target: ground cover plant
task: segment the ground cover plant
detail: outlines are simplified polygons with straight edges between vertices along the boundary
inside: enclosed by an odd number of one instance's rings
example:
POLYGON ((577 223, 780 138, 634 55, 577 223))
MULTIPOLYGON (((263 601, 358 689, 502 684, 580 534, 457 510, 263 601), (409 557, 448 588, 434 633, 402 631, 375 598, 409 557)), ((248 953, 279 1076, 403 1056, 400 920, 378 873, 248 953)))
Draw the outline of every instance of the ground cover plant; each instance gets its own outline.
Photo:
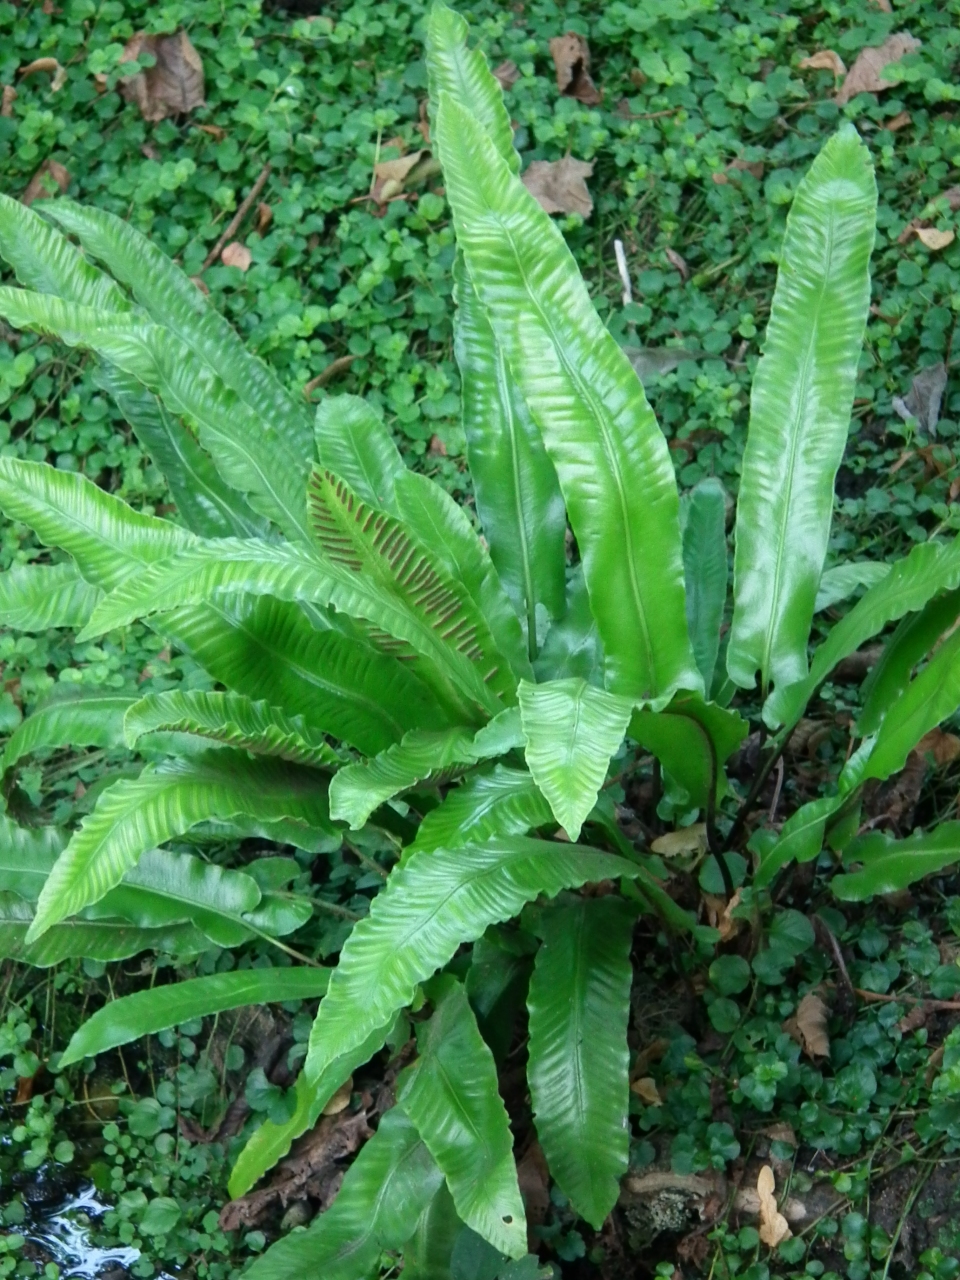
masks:
MULTIPOLYGON (((823 571, 832 507, 824 498, 843 449, 865 314, 874 194, 865 152, 847 130, 830 143, 797 193, 781 266, 780 317, 830 317, 821 356, 820 454, 790 469, 791 450, 809 431, 779 439, 764 416, 764 373, 776 389, 806 384, 801 340, 772 312, 767 361, 759 368, 738 515, 734 607, 727 654, 717 663, 727 579, 724 490, 708 481, 687 496, 682 538, 672 467, 635 375, 593 313, 553 226, 508 173, 517 166, 496 86, 442 10, 435 19, 429 64, 439 108, 432 130, 458 235, 459 358, 476 500, 492 560, 444 491, 406 470, 370 405, 346 397, 322 402, 307 518, 300 509, 309 459, 303 409, 263 367, 252 363, 187 282, 120 223, 65 201, 45 209, 134 293, 93 272, 38 217, 7 204, 5 256, 40 296, 4 291, 7 318, 91 347, 115 368, 102 376, 149 449, 178 463, 167 475, 180 516, 207 544, 173 524, 138 518, 79 479, 9 463, 6 497, 18 517, 75 555, 79 577, 61 564, 17 571, 8 581, 12 609, 38 629, 155 614, 158 631, 193 651, 187 686, 146 697, 55 698, 12 736, 5 759, 13 767, 36 747, 139 745, 155 765, 105 791, 40 893, 37 921, 25 905, 58 852, 56 837, 10 830, 9 935, 37 962, 100 946, 104 959, 152 946, 182 954, 288 936, 313 908, 285 886, 342 838, 326 807, 326 774, 335 818, 356 828, 354 856, 405 850, 368 922, 353 931, 335 980, 345 992, 391 896, 422 892, 432 918, 436 874, 462 875, 464 854, 442 861, 452 841, 499 832, 510 840, 482 847, 493 883, 510 858, 534 874, 512 878, 513 908, 482 894, 477 916, 437 932, 438 957, 403 955, 388 933, 377 962, 395 966, 396 1004, 414 998, 420 1054, 329 1213, 263 1258, 266 1270, 348 1252, 344 1274, 361 1274, 406 1241, 406 1271, 453 1265, 457 1250, 494 1248, 482 1264, 500 1271, 527 1243, 492 1058, 470 1009, 480 1010, 487 1044, 507 1050, 531 957, 528 1078, 539 1137, 562 1199, 599 1229, 630 1159, 627 1030, 631 926, 641 909, 709 946, 718 939, 664 892, 665 864, 638 851, 663 824, 679 826, 680 851, 708 854, 701 875, 735 919, 753 917, 778 871, 818 857, 824 841, 863 869, 834 881, 851 898, 898 888, 957 859, 952 825, 900 843, 856 835, 863 780, 883 781, 950 712, 950 640, 911 684, 908 675, 953 622, 950 543, 926 542, 892 570, 874 560, 823 571), (860 723, 879 730, 848 763, 837 787, 798 810, 784 827, 752 830, 754 873, 743 887, 749 809, 821 679, 887 623, 909 613, 867 688, 860 723), (772 745, 763 744, 745 795, 728 794, 720 770, 748 729, 726 706, 733 691, 723 667, 750 687, 760 666, 772 745), (154 846, 191 829, 201 837, 268 840, 300 848, 299 859, 259 858, 242 871, 154 846), (650 491, 660 484, 657 558, 622 557, 614 493, 650 491), (563 898, 478 942, 470 967, 452 952, 529 899, 583 882, 590 868, 602 882, 621 876, 621 895, 563 898), (583 1055, 570 1028, 569 949, 579 929, 597 955, 572 997, 608 1054, 583 1055), (816 653, 812 676, 803 678, 812 611, 874 583, 816 653), (502 195, 526 258, 512 282, 481 202, 502 195), (630 400, 646 454, 637 487, 605 414, 630 400), (477 1150, 464 1150, 442 1085, 449 1079, 485 1140, 488 1180, 476 1188, 477 1150), (516 299, 538 285, 531 263, 554 272, 579 305, 573 317, 516 299), (790 539, 791 477, 798 475, 807 558, 765 557, 771 527, 790 539), (317 635, 339 660, 339 688, 307 688, 321 664, 302 660, 317 635), (597 1091, 578 1118, 570 1108, 566 1043, 597 1091), (300 608, 236 608, 237 589, 316 605, 303 629, 300 608), (523 840, 530 828, 576 836, 585 821, 595 848, 523 840), (514 428, 516 466, 489 442, 503 405, 514 428), (623 806, 633 769, 651 785, 627 832, 623 806), (266 533, 266 519, 309 548, 222 537, 266 533), (602 403, 585 390, 584 367, 613 379, 602 403), (396 744, 358 766, 338 743, 375 755, 377 728, 396 744), (269 758, 197 750, 202 734, 269 758), (391 1161, 422 1162, 410 1180, 390 1179, 391 1161), (557 492, 562 492, 576 541, 568 554, 557 492), (266 442, 248 427, 250 408, 273 428, 266 442), (276 707, 249 701, 272 678, 276 707), (116 540, 135 548, 126 583, 116 540), (496 502, 512 485, 524 496, 504 512, 496 502), (571 428, 580 432, 576 458, 562 455, 571 428), (123 373, 161 394, 170 416, 123 373), (377 726, 394 689, 393 725, 377 726), (415 991, 448 958, 454 969, 415 991), (164 583, 179 614, 164 618, 164 583), (557 393, 567 376, 583 399, 557 393), (632 595, 638 626, 622 626, 632 595), (485 169, 462 164, 487 149, 485 169), (578 473, 592 446, 598 466, 578 473), (60 925, 72 910, 94 918, 60 925)), ((243 1191, 317 1116, 366 1057, 405 1038, 406 1018, 365 1028, 390 984, 380 983, 340 1014, 341 1060, 325 1041, 337 985, 324 1003, 297 1091, 277 1106, 238 1159, 231 1189, 243 1191)), ((165 1030, 189 997, 198 1016, 259 999, 319 995, 330 975, 306 969, 211 974, 160 1007, 154 994, 95 1019, 72 1045, 67 1062, 129 1036, 165 1030)), ((812 940, 804 917, 781 911, 752 967, 775 985, 812 940)), ((741 965, 718 964, 709 1016, 719 1032, 735 1030, 741 965)), ((781 1073, 765 1060, 747 1094, 760 1109, 781 1073)), ((722 1123, 710 1138, 710 1160, 733 1150, 722 1123)))

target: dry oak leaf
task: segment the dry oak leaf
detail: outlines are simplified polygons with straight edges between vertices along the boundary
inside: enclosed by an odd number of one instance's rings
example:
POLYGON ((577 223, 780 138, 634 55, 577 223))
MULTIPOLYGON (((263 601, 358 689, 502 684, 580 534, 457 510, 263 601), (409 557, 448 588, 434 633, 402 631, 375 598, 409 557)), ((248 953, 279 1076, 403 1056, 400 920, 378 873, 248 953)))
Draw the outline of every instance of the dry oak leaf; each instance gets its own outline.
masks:
POLYGON ((775 1182, 773 1171, 770 1165, 763 1165, 759 1173, 757 1184, 760 1220, 759 1235, 762 1242, 772 1249, 793 1236, 787 1220, 778 1210, 776 1198, 774 1194, 775 1182))
POLYGON ((657 1107, 662 1106, 662 1100, 653 1077, 645 1076, 633 1081, 630 1085, 630 1090, 638 1096, 642 1101, 648 1105, 657 1107))
POLYGON ((401 192, 406 178, 426 153, 425 150, 421 149, 394 159, 378 162, 374 167, 374 183, 371 194, 378 203, 384 203, 401 192))
POLYGON ((556 162, 538 161, 532 162, 522 176, 523 183, 547 213, 579 213, 585 218, 592 214, 593 202, 584 180, 593 172, 593 162, 586 162, 567 156, 556 162))
POLYGON ((817 994, 809 993, 802 998, 796 1012, 796 1022, 800 1035, 803 1048, 810 1057, 830 1057, 830 1043, 827 1028, 828 1011, 824 1002, 817 994))
POLYGON ((741 903, 741 890, 738 888, 728 903, 723 897, 706 893, 702 895, 708 923, 713 928, 718 930, 721 942, 728 941, 739 933, 744 922, 732 915, 733 911, 741 903))
POLYGON ((828 49, 817 52, 810 56, 803 58, 798 65, 800 69, 821 70, 831 70, 836 78, 846 74, 846 66, 840 57, 835 51, 828 49))
POLYGON ((956 759, 960 754, 960 738, 953 734, 934 728, 921 738, 914 749, 919 755, 931 757, 936 766, 942 767, 956 759))
POLYGON ((507 59, 493 69, 492 74, 499 83, 504 91, 510 89, 520 76, 519 69, 513 60, 507 59))
POLYGON ((35 172, 21 198, 21 203, 27 206, 31 205, 36 199, 50 197, 58 189, 61 194, 66 192, 71 180, 70 172, 62 165, 55 161, 48 159, 35 172))
POLYGON ((2 96, 2 102, 0 102, 0 117, 11 117, 13 114, 13 104, 17 97, 17 92, 12 85, 3 85, 2 96))
POLYGON ((550 52, 555 65, 558 90, 566 96, 575 98, 586 105, 598 105, 602 100, 602 94, 596 87, 589 74, 590 54, 587 41, 577 33, 569 32, 564 35, 552 38, 549 43, 550 52))
POLYGON ((225 246, 221 254, 221 260, 224 265, 236 267, 244 273, 248 270, 252 261, 252 254, 245 244, 235 241, 225 246))
POLYGON ((889 36, 880 46, 864 48, 858 55, 835 98, 838 105, 844 105, 861 92, 878 93, 893 88, 893 82, 883 78, 882 73, 890 65, 899 61, 906 55, 920 48, 921 42, 907 32, 898 32, 889 36))
POLYGON ((141 32, 136 34, 128 41, 120 58, 121 63, 132 61, 144 53, 154 55, 155 65, 122 82, 120 88, 124 99, 137 105, 144 119, 155 123, 169 116, 184 113, 205 104, 203 62, 185 31, 181 29, 171 35, 153 35, 141 32))
POLYGON ((950 245, 955 240, 955 233, 952 229, 943 231, 930 227, 916 227, 915 231, 916 237, 923 243, 925 247, 934 252, 940 251, 950 245))

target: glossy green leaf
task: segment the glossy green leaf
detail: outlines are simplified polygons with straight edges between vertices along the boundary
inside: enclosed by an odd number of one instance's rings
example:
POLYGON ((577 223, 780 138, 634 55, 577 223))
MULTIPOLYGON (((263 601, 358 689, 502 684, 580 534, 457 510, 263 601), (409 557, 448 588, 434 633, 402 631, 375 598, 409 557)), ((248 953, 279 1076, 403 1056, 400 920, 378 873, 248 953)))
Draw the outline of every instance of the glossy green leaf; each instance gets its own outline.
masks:
POLYGON ((801 806, 784 824, 777 839, 760 857, 754 873, 753 882, 757 888, 767 887, 781 868, 791 862, 803 863, 815 859, 822 850, 827 823, 847 799, 846 793, 834 796, 820 797, 801 806))
POLYGON ((960 537, 948 543, 926 542, 915 546, 908 556, 894 564, 883 580, 871 588, 832 629, 828 637, 815 651, 808 676, 795 684, 774 690, 763 707, 764 720, 771 727, 795 723, 812 695, 837 663, 858 649, 863 642, 879 633, 888 623, 924 607, 931 598, 943 591, 955 590, 960 584, 960 537))
POLYGON ((685 791, 693 807, 707 806, 712 782, 718 796, 723 794, 725 786, 724 763, 746 737, 750 725, 739 714, 704 701, 699 695, 679 693, 661 713, 640 708, 632 713, 629 728, 630 736, 660 761, 669 777, 685 791))
POLYGON ((115 1047, 197 1018, 241 1007, 317 997, 325 992, 329 978, 329 969, 300 967, 238 970, 171 983, 112 1000, 85 1021, 72 1037, 60 1060, 60 1068, 115 1047))
POLYGON ((21 632, 38 632, 57 627, 80 628, 87 622, 101 596, 100 591, 82 578, 72 563, 53 565, 20 565, 0 574, 0 625, 21 632))
POLYGON ((27 827, 19 826, 7 814, 0 813, 0 892, 11 892, 28 901, 35 902, 56 859, 67 843, 68 835, 56 826, 27 827))
POLYGON ((123 744, 123 719, 126 711, 137 699, 127 695, 67 687, 56 691, 59 695, 49 700, 39 709, 22 721, 8 740, 0 760, 0 775, 14 766, 22 757, 36 750, 49 750, 66 747, 113 747, 123 744))
POLYGON ((537 679, 544 682, 556 679, 579 678, 598 686, 603 685, 603 650, 596 622, 592 614, 581 567, 577 566, 571 573, 568 584, 566 610, 562 618, 550 627, 535 665, 537 679))
POLYGON ((853 841, 844 852, 844 865, 862 864, 860 869, 833 876, 830 888, 839 899, 847 901, 864 901, 874 896, 901 891, 926 876, 940 872, 960 860, 960 821, 945 822, 931 832, 917 833, 903 840, 895 840, 881 832, 871 832, 853 841))
POLYGON ((543 944, 537 954, 528 995, 529 1041, 527 1074, 538 1138, 553 1177, 578 1213, 598 1231, 616 1203, 620 1180, 629 1162, 629 1052, 627 1041, 632 973, 630 954, 635 914, 627 903, 615 896, 555 904, 540 917, 543 944))
POLYGON ((623 742, 632 709, 631 701, 587 684, 584 680, 570 679, 536 685, 521 681, 518 693, 523 728, 526 739, 525 758, 534 780, 548 801, 555 816, 572 841, 578 840, 582 824, 593 807, 606 776, 611 758, 623 742))
POLYGON ((891 564, 884 562, 851 561, 826 570, 822 574, 815 601, 814 612, 821 612, 844 600, 860 587, 870 587, 883 580, 890 571, 891 564))
POLYGON ((84 819, 55 866, 41 894, 29 941, 38 938, 48 927, 103 897, 139 859, 141 854, 209 819, 227 819, 246 814, 268 821, 286 820, 292 829, 301 829, 308 845, 314 843, 316 832, 330 832, 325 782, 315 771, 268 759, 251 760, 243 753, 222 749, 189 760, 175 761, 161 767, 148 765, 138 778, 121 780, 102 792, 93 811, 84 819))
POLYGON ((728 567, 725 524, 726 518, 725 490, 719 480, 709 477, 696 485, 687 498, 686 521, 683 531, 683 556, 687 622, 695 659, 707 692, 711 689, 719 650, 720 634, 727 594, 728 567))
POLYGON ((604 645, 607 681, 612 692, 637 698, 666 699, 677 687, 702 688, 686 629, 678 499, 673 466, 667 446, 629 361, 599 318, 560 231, 504 161, 477 119, 446 93, 440 100, 435 133, 458 241, 474 289, 554 463, 582 559, 592 607, 604 645))
POLYGON ((400 1107, 394 1107, 383 1116, 375 1135, 366 1143, 348 1170, 332 1206, 312 1222, 304 1232, 292 1232, 275 1243, 245 1271, 249 1280, 303 1280, 306 1275, 328 1280, 360 1280, 380 1273, 378 1265, 382 1249, 400 1249, 415 1231, 423 1211, 433 1199, 443 1179, 410 1119, 400 1107))
POLYGON ((526 1218, 519 1188, 508 1115, 498 1092, 497 1071, 492 1053, 482 1039, 463 987, 452 981, 419 1038, 420 1057, 403 1079, 398 1097, 444 1176, 460 1218, 496 1248, 514 1258, 526 1253, 526 1218))
POLYGON ((464 1228, 445 1183, 440 1188, 421 1216, 415 1232, 403 1250, 403 1275, 406 1280, 454 1280, 452 1268, 454 1248, 464 1228))
POLYGON ((131 375, 111 364, 98 371, 97 380, 111 396, 166 480, 180 516, 191 531, 202 536, 264 536, 269 523, 254 511, 239 492, 229 487, 221 478, 211 458, 199 445, 189 430, 131 375))
POLYGON ((184 732, 211 738, 262 755, 272 756, 297 763, 316 766, 336 764, 338 758, 320 734, 314 733, 299 716, 289 717, 265 701, 255 702, 241 694, 186 690, 172 690, 148 696, 138 701, 130 700, 123 724, 123 734, 128 745, 133 747, 144 734, 160 730, 184 732))
POLYGON ((348 1052, 413 998, 416 986, 452 958, 459 947, 478 938, 490 924, 513 917, 527 901, 593 880, 636 875, 636 868, 626 860, 585 847, 512 837, 450 850, 440 849, 414 854, 404 866, 394 869, 384 890, 373 899, 369 915, 356 924, 347 940, 312 1031, 305 1071, 314 1079, 335 1057, 348 1052))
POLYGON ((870 297, 869 259, 873 248, 877 193, 870 155, 851 124, 846 124, 825 144, 797 190, 789 212, 763 354, 753 379, 750 418, 738 497, 734 567, 734 611, 727 657, 727 671, 738 685, 752 687, 759 667, 764 693, 771 683, 787 687, 807 674, 807 643, 829 539, 835 478, 846 445, 857 372, 870 297))
POLYGON ((877 731, 884 716, 908 684, 913 668, 930 653, 940 636, 952 626, 960 613, 960 591, 952 591, 932 599, 923 609, 904 618, 886 644, 879 660, 865 679, 861 691, 863 705, 857 721, 857 731, 860 736, 869 736, 877 731))
POLYGON ((426 815, 418 830, 415 842, 405 854, 405 858, 415 851, 457 847, 481 842, 495 836, 524 835, 532 829, 551 823, 553 815, 548 803, 528 772, 497 764, 491 772, 473 774, 457 787, 448 792, 442 803, 426 815))
POLYGON ((397 479, 407 471, 402 458, 381 416, 371 404, 356 395, 329 396, 321 401, 316 411, 315 432, 317 455, 321 465, 341 477, 365 504, 396 515, 395 487, 397 479))

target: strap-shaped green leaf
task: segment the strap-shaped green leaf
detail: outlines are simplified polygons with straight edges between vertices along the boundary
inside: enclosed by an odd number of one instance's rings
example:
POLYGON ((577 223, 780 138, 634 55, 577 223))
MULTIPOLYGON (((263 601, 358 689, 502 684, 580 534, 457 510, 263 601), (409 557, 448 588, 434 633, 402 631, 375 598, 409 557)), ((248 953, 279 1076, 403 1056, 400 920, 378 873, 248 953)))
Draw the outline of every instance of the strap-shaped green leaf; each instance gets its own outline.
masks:
POLYGON ((188 532, 164 520, 136 513, 124 502, 102 490, 81 475, 56 469, 48 465, 6 457, 0 459, 0 506, 9 519, 27 523, 45 545, 59 547, 71 554, 87 583, 108 591, 142 566, 167 557, 196 541, 188 532))
POLYGON ((325 780, 315 771, 267 759, 251 760, 243 753, 222 749, 160 767, 148 766, 137 779, 122 779, 104 791, 58 860, 43 889, 29 940, 34 941, 49 927, 103 897, 138 860, 143 853, 209 819, 229 819, 247 814, 268 821, 285 820, 292 836, 300 828, 311 844, 318 830, 330 832, 325 780))
POLYGON ((52 227, 33 209, 0 192, 0 257, 9 262, 22 286, 41 293, 55 295, 80 304, 108 311, 128 311, 131 303, 117 284, 85 259, 67 239, 52 227))
POLYGON ((37 204, 42 213, 79 239, 86 252, 106 265, 112 274, 130 289, 138 303, 155 322, 169 329, 200 358, 216 369, 223 382, 243 399, 268 428, 268 433, 278 435, 296 456, 307 458, 311 446, 309 411, 283 384, 269 366, 249 352, 240 336, 209 302, 200 289, 158 247, 129 223, 104 210, 62 199, 37 204))
POLYGON ((589 848, 511 836, 452 850, 441 849, 414 854, 405 865, 394 869, 384 890, 374 898, 369 915, 356 925, 347 940, 312 1031, 305 1070, 314 1079, 337 1056, 348 1052, 413 998, 416 986, 452 958, 459 947, 481 936, 489 925, 512 917, 528 901, 594 880, 636 875, 636 867, 624 859, 589 848))
POLYGON ((921 610, 903 619, 885 646, 882 655, 865 680, 861 690, 863 706, 857 721, 857 733, 864 737, 876 733, 885 714, 907 685, 913 668, 931 652, 936 642, 953 624, 960 613, 960 591, 951 591, 933 599, 921 610))
POLYGON ((583 562, 592 607, 604 645, 608 685, 613 692, 637 698, 666 699, 677 687, 702 688, 686 628, 678 500, 674 471, 667 446, 630 363, 599 318, 560 231, 502 159, 478 120, 445 93, 440 102, 435 132, 458 241, 474 289, 554 463, 583 562))
POLYGON ((495 836, 502 837, 525 834, 532 829, 551 822, 552 812, 548 803, 528 772, 497 764, 489 773, 475 773, 447 794, 442 804, 428 813, 419 827, 415 841, 404 854, 405 859, 415 851, 457 847, 480 842, 495 836))
POLYGON ((228 484, 246 493, 257 510, 277 522, 290 539, 309 541, 302 495, 309 470, 309 434, 304 448, 296 449, 275 426, 269 425, 222 380, 215 367, 199 359, 173 332, 132 314, 106 313, 29 291, 0 287, 0 314, 17 327, 53 333, 69 345, 90 348, 161 397, 169 410, 196 423, 202 444, 217 461, 218 468, 228 484))
POLYGON ((524 681, 517 688, 526 748, 526 761, 534 780, 549 803, 557 820, 572 841, 577 841, 583 823, 593 807, 606 776, 611 758, 623 742, 632 711, 631 701, 587 684, 585 680, 569 679, 535 685, 524 681))
POLYGON ((141 952, 167 953, 184 957, 201 953, 210 947, 208 939, 191 925, 181 924, 155 929, 139 928, 125 920, 74 920, 51 927, 35 943, 27 944, 25 940, 34 916, 32 907, 16 894, 0 892, 0 958, 8 958, 38 967, 48 967, 76 957, 105 961, 123 960, 141 952))
POLYGON ((635 914, 624 900, 608 897, 553 905, 540 919, 543 944, 537 954, 528 995, 529 1023, 528 1079, 538 1137, 552 1175, 575 1209, 598 1231, 617 1201, 620 1177, 626 1172, 629 1158, 629 1052, 627 1041, 632 973, 630 954, 635 914))
POLYGON ((289 717, 265 701, 255 702, 241 694, 186 690, 173 690, 151 695, 129 706, 123 724, 123 734, 128 745, 133 747, 142 735, 159 730, 185 732, 211 738, 262 755, 272 756, 297 763, 316 766, 336 764, 338 757, 320 735, 313 732, 300 717, 289 717))
POLYGON ((801 806, 784 824, 777 839, 760 857, 754 875, 753 883, 759 888, 769 885, 778 871, 790 862, 807 863, 820 855, 828 821, 847 800, 846 793, 833 796, 820 797, 801 806))
POLYGON ((870 296, 869 264, 875 229, 876 187, 870 155, 851 124, 846 124, 826 143, 799 186, 789 213, 763 353, 753 380, 750 418, 738 499, 734 567, 734 611, 727 657, 727 671, 738 685, 752 687, 759 667, 764 693, 771 683, 785 686, 803 679, 807 670, 807 642, 829 538, 835 477, 846 445, 858 365, 870 296))
POLYGON ((870 587, 883 580, 887 575, 891 566, 885 562, 853 561, 823 571, 815 600, 815 612, 820 612, 829 608, 847 598, 861 586, 870 587))
POLYGON ((793 685, 775 689, 764 705, 763 717, 770 727, 794 723, 800 716, 809 699, 837 663, 853 652, 866 640, 877 634, 890 622, 922 608, 935 594, 960 587, 960 537, 948 543, 927 542, 919 544, 903 559, 895 563, 881 582, 871 588, 833 628, 828 637, 815 651, 807 677, 793 685))
POLYGON ((359 397, 351 395, 330 396, 321 401, 316 411, 315 432, 317 454, 320 464, 342 478, 364 504, 396 515, 395 492, 396 480, 407 471, 402 457, 380 415, 371 404, 359 397))
POLYGON ((131 424, 139 440, 165 477, 180 516, 191 531, 202 536, 262 536, 268 531, 268 522, 254 511, 240 493, 226 484, 217 471, 212 460, 182 423, 167 411, 159 400, 130 374, 113 365, 106 365, 98 371, 97 382, 112 396, 126 420, 131 424))
POLYGON ((293 1232, 280 1239, 247 1269, 248 1280, 301 1280, 308 1275, 326 1280, 363 1280, 376 1274, 382 1249, 400 1249, 415 1231, 420 1217, 442 1184, 442 1177, 410 1119, 400 1107, 394 1107, 382 1117, 376 1133, 365 1145, 348 1170, 332 1207, 315 1219, 304 1232, 293 1232))
POLYGON ((102 593, 82 578, 72 563, 53 565, 28 565, 16 566, 0 575, 0 625, 21 632, 38 632, 57 627, 80 628, 87 622, 102 593))
POLYGON ((698 483, 688 496, 683 534, 683 558, 686 598, 686 617, 694 654, 707 693, 712 688, 720 641, 720 633, 727 593, 728 568, 725 525, 726 515, 725 491, 720 481, 711 477, 698 483))
POLYGON ((440 1188, 421 1216, 416 1231, 403 1249, 403 1274, 406 1280, 454 1280, 452 1269, 454 1248, 463 1230, 463 1223, 456 1211, 452 1198, 445 1183, 440 1188))
POLYGON ((24 756, 38 749, 93 746, 108 747, 123 745, 123 717, 136 698, 129 695, 111 694, 70 688, 45 704, 22 722, 10 737, 0 758, 0 776, 24 756))
POLYGON ((498 1250, 515 1258, 526 1253, 526 1218, 519 1188, 508 1116, 498 1090, 497 1071, 492 1053, 483 1040, 462 985, 451 980, 448 990, 439 1001, 430 1020, 418 1037, 420 1057, 403 1080, 398 1097, 445 1177, 459 1217, 498 1250))
POLYGON ((739 714, 704 701, 699 695, 679 693, 662 713, 642 709, 634 711, 630 721, 629 733, 644 749, 651 752, 662 764, 666 774, 686 792, 691 806, 704 807, 708 804, 712 782, 717 799, 724 794, 726 784, 722 766, 747 735, 749 725, 739 714))
POLYGON ((36 902, 48 874, 68 840, 68 834, 55 826, 29 827, 19 826, 5 814, 0 813, 0 892, 10 892, 30 902, 36 902))
POLYGON ((72 1037, 60 1060, 60 1068, 190 1020, 241 1007, 317 997, 325 992, 329 978, 329 969, 301 967, 239 970, 176 982, 112 1000, 85 1021, 72 1037))
POLYGON ((385 1026, 375 1029, 353 1053, 335 1059, 315 1081, 309 1081, 304 1071, 298 1076, 295 1087, 295 1111, 283 1125, 267 1119, 254 1132, 241 1152, 231 1172, 228 1189, 232 1198, 243 1195, 270 1169, 287 1154, 296 1138, 314 1127, 327 1103, 356 1069, 370 1060, 383 1046, 393 1026, 392 1018, 385 1026))
POLYGON ((592 684, 601 685, 603 677, 603 650, 596 622, 591 612, 589 598, 583 577, 582 566, 578 566, 571 573, 567 588, 567 602, 564 616, 550 627, 535 666, 538 679, 544 681, 556 679, 581 678, 592 684))
POLYGON ((839 899, 847 901, 863 901, 878 895, 901 891, 926 876, 937 873, 960 861, 960 821, 945 822, 931 832, 917 833, 903 840, 895 840, 881 832, 871 832, 852 842, 844 852, 844 865, 862 864, 861 869, 833 876, 830 888, 839 899))

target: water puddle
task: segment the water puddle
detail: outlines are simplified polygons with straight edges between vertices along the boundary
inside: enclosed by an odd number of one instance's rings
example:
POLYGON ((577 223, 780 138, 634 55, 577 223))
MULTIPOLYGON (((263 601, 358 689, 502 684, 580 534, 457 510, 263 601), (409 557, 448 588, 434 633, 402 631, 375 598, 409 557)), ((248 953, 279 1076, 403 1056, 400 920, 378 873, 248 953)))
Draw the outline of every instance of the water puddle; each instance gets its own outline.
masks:
POLYGON ((127 1246, 101 1248, 91 1242, 91 1229, 96 1219, 100 1218, 110 1206, 99 1202, 93 1185, 88 1185, 51 1210, 47 1210, 25 1230, 27 1239, 42 1249, 59 1268, 62 1278, 77 1277, 81 1280, 96 1280, 103 1277, 120 1279, 140 1257, 140 1250, 127 1246))

